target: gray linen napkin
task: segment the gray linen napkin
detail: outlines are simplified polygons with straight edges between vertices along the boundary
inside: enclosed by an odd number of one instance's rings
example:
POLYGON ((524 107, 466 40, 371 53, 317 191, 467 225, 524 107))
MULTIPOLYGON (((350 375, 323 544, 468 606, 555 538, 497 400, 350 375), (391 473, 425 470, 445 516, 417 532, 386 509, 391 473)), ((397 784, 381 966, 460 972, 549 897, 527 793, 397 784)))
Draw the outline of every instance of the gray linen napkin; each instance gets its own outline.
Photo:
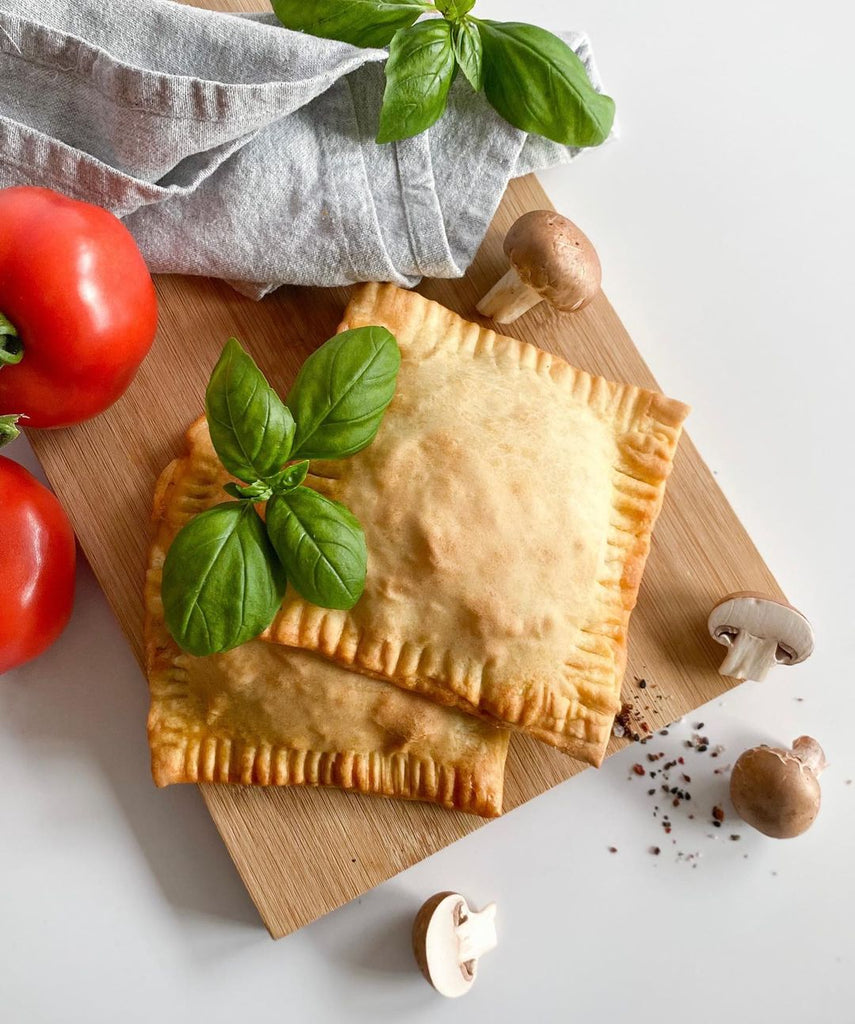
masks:
MULTIPOLYGON (((286 30, 272 14, 240 15, 217 13, 157 0, 0 0, 0 186, 37 183, 106 207, 125 220, 153 271, 209 275, 227 279, 256 297, 283 283, 330 286, 379 279, 412 286, 421 276, 460 277, 472 259, 510 178, 573 158, 578 151, 513 129, 458 75, 445 116, 424 135, 380 147, 373 142, 383 89, 383 50, 363 49, 286 30)), ((585 36, 565 36, 584 62, 595 85, 599 82, 585 36)))

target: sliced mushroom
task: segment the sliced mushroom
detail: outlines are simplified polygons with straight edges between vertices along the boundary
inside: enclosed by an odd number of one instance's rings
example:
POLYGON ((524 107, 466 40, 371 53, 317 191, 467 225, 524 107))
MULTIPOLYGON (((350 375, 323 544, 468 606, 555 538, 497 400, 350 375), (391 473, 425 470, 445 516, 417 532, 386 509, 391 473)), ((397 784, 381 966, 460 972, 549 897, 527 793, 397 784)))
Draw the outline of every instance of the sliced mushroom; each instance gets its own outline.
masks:
POLYGON ((495 922, 496 906, 493 902, 479 912, 470 909, 464 897, 454 892, 441 892, 428 899, 417 914, 413 928, 413 947, 416 959, 423 974, 433 987, 443 995, 452 998, 465 994, 475 981, 478 959, 497 945, 495 922))
POLYGON ((740 817, 763 834, 776 838, 790 838, 800 835, 810 827, 818 814, 821 802, 819 776, 827 765, 823 750, 817 741, 807 735, 795 739, 791 750, 763 745, 746 751, 737 759, 732 772, 730 786, 731 801, 740 817))
POLYGON ((510 269, 478 303, 477 308, 480 313, 501 323, 512 322, 544 299, 560 311, 577 311, 589 303, 599 291, 601 280, 601 265, 595 249, 585 234, 568 219, 553 211, 537 210, 524 214, 512 225, 504 240, 504 252, 510 263, 510 269))
POLYGON ((738 592, 727 596, 712 610, 708 622, 709 634, 718 642, 728 647, 728 652, 719 669, 720 674, 738 679, 763 680, 771 667, 777 664, 792 665, 806 660, 814 649, 814 639, 812 627, 804 615, 788 603, 753 592, 738 592))

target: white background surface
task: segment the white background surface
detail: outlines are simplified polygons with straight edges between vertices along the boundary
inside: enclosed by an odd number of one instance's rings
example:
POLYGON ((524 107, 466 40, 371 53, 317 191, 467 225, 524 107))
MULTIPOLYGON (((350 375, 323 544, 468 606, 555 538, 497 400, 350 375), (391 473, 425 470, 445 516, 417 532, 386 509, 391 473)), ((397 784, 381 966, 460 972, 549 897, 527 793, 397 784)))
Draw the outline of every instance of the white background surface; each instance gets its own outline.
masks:
MULTIPOLYGON (((686 722, 662 746, 631 749, 529 804, 288 939, 274 944, 265 934, 194 788, 155 790, 148 775, 145 683, 88 568, 81 566, 75 618, 61 641, 40 660, 0 682, 0 1020, 9 1024, 204 1021, 531 1021, 692 1022, 775 1020, 851 1024, 855 1019, 855 795, 852 729, 853 647, 852 319, 855 155, 851 50, 855 18, 844 2, 723 2, 706 6, 675 0, 583 0, 529 4, 480 0, 478 14, 588 30, 621 121, 622 141, 542 177, 552 200, 594 238, 604 263, 606 290, 665 390, 695 406, 688 428, 791 600, 812 617, 818 637, 816 655, 802 667, 776 670, 764 684, 749 684, 686 722), (812 733, 824 743, 832 765, 824 777, 824 808, 813 830, 798 841, 774 842, 728 822, 718 833, 708 826, 709 810, 726 790, 709 757, 687 752, 697 819, 676 810, 672 847, 653 818, 645 780, 629 779, 628 767, 649 749, 676 751, 696 719, 728 760, 746 745, 812 733), (501 938, 468 998, 448 1004, 432 993, 411 964, 408 927, 421 900, 446 887, 499 905, 501 938), (696 868, 677 858, 676 851, 703 853, 696 868)), ((11 456, 34 465, 25 443, 17 442, 11 456)))

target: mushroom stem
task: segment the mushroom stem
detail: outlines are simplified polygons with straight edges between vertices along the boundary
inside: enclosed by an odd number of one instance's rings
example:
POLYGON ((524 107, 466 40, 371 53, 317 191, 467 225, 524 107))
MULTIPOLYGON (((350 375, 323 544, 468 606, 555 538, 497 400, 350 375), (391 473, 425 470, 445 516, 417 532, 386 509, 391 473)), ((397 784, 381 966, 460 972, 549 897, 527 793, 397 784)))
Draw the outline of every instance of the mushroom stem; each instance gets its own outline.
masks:
POLYGON ((809 770, 818 776, 827 768, 827 761, 823 749, 817 741, 810 736, 801 736, 793 741, 792 748, 793 755, 809 770))
POLYGON ((487 293, 476 306, 478 312, 501 323, 509 323, 517 319, 542 300, 542 296, 538 292, 522 281, 515 269, 511 267, 505 274, 487 293))
POLYGON ((462 912, 455 929, 459 944, 459 962, 470 974, 474 974, 474 964, 481 956, 495 948, 498 940, 495 926, 496 904, 491 903, 478 913, 469 909, 468 913, 462 912))
POLYGON ((762 681, 771 667, 777 663, 776 655, 779 642, 776 638, 758 637, 744 630, 739 630, 735 637, 731 640, 727 654, 719 669, 720 674, 733 678, 762 681))

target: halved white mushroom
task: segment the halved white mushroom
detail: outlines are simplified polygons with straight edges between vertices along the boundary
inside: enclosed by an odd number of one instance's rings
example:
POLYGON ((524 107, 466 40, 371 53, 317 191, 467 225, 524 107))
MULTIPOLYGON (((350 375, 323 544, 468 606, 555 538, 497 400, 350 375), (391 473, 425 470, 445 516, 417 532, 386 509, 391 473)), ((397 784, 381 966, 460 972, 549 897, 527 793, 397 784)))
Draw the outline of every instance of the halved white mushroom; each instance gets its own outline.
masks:
POLYGON ((497 946, 495 922, 496 906, 493 902, 479 912, 473 911, 459 893, 442 892, 433 896, 423 904, 415 919, 413 929, 413 946, 415 957, 424 976, 439 993, 452 999, 468 992, 474 982, 479 958, 497 946))
POLYGON ((503 248, 511 267, 475 307, 483 315, 501 323, 510 323, 544 300, 560 311, 571 312, 580 310, 597 295, 601 282, 601 265, 595 249, 585 234, 567 218, 551 210, 536 210, 524 214, 512 225, 505 238, 503 248))
POLYGON ((708 622, 709 634, 718 642, 728 647, 728 652, 719 669, 720 674, 738 679, 763 680, 771 667, 777 664, 790 665, 800 663, 809 657, 815 647, 812 627, 804 615, 788 603, 753 592, 738 592, 727 596, 712 610, 708 622))

